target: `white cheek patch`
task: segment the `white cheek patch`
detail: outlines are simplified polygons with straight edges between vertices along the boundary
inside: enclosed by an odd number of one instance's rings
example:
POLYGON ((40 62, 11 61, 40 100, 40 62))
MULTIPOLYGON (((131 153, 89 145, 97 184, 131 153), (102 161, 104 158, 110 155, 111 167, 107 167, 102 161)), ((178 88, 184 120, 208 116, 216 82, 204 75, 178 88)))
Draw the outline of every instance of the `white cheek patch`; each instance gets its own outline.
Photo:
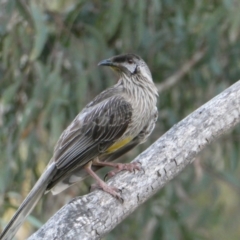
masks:
POLYGON ((136 69, 136 65, 134 64, 124 64, 124 66, 132 75, 134 73, 136 69))
POLYGON ((131 65, 130 68, 131 73, 134 73, 136 70, 136 65, 131 65))

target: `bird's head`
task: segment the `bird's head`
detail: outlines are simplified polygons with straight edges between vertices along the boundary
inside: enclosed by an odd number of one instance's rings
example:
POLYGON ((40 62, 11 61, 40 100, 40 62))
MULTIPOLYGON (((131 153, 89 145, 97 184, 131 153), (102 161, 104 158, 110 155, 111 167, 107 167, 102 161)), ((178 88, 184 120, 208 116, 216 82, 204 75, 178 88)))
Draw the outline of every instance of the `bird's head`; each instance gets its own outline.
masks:
POLYGON ((102 61, 97 65, 102 66, 109 66, 114 70, 121 73, 125 73, 128 76, 137 75, 141 75, 146 77, 151 80, 152 80, 151 72, 150 71, 147 65, 144 61, 143 59, 142 59, 138 56, 134 54, 121 54, 123 55, 118 55, 102 61))

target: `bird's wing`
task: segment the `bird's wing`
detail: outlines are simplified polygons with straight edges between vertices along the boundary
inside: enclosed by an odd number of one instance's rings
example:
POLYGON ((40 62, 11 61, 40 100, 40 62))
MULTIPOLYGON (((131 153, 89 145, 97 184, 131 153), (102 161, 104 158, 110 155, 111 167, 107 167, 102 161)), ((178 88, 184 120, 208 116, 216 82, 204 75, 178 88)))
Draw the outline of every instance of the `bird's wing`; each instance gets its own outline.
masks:
POLYGON ((115 160, 135 147, 139 144, 140 144, 146 141, 146 140, 152 132, 154 128, 158 117, 158 113, 157 108, 156 108, 150 120, 149 121, 139 133, 136 137, 132 139, 129 143, 124 146, 116 151, 110 154, 101 156, 99 160, 101 161, 105 161, 110 162, 115 160))
POLYGON ((69 127, 65 130, 55 148, 54 157, 58 171, 56 173, 51 183, 49 184, 48 189, 54 186, 59 180, 68 175, 75 169, 85 165, 89 161, 103 153, 123 135, 131 121, 132 111, 132 107, 130 103, 125 100, 122 96, 117 95, 107 99, 93 106, 84 109, 75 119, 69 127))
MULTIPOLYGON (((87 177, 87 173, 82 167, 82 166, 77 167, 79 168, 73 169, 75 170, 71 172, 71 175, 64 176, 52 189, 51 187, 51 190, 54 195, 59 193, 60 192, 61 192, 73 184, 82 180, 87 177)), ((102 155, 100 156, 99 160, 105 162, 105 161, 110 162, 115 160, 123 155, 132 149, 136 146, 141 143, 144 138, 145 134, 146 126, 139 134, 138 136, 137 136, 128 143, 119 149, 111 153, 102 155)), ((101 166, 92 165, 92 171, 96 171, 102 168, 101 166)))

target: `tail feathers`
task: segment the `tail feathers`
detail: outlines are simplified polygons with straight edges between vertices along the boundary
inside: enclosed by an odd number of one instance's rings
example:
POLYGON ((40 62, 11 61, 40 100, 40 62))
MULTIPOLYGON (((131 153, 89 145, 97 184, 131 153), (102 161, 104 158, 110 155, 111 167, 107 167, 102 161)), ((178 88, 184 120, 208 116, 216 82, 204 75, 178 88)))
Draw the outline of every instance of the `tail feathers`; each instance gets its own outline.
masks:
POLYGON ((51 179, 54 172, 56 170, 55 163, 51 163, 53 164, 49 165, 38 181, 20 206, 17 211, 0 236, 0 240, 11 240, 14 236, 26 218, 30 213, 44 193, 48 184, 51 179))

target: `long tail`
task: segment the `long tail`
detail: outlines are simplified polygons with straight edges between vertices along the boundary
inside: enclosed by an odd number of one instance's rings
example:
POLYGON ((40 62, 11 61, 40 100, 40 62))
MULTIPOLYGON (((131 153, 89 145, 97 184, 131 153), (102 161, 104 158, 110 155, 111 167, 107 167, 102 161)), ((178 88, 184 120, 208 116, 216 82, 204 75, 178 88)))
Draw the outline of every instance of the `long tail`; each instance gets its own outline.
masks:
POLYGON ((26 218, 30 213, 44 193, 48 184, 49 183, 56 168, 54 162, 47 167, 47 168, 42 175, 28 195, 20 206, 15 214, 11 220, 5 228, 0 236, 0 240, 10 240, 13 238, 17 231, 23 223, 26 218))

